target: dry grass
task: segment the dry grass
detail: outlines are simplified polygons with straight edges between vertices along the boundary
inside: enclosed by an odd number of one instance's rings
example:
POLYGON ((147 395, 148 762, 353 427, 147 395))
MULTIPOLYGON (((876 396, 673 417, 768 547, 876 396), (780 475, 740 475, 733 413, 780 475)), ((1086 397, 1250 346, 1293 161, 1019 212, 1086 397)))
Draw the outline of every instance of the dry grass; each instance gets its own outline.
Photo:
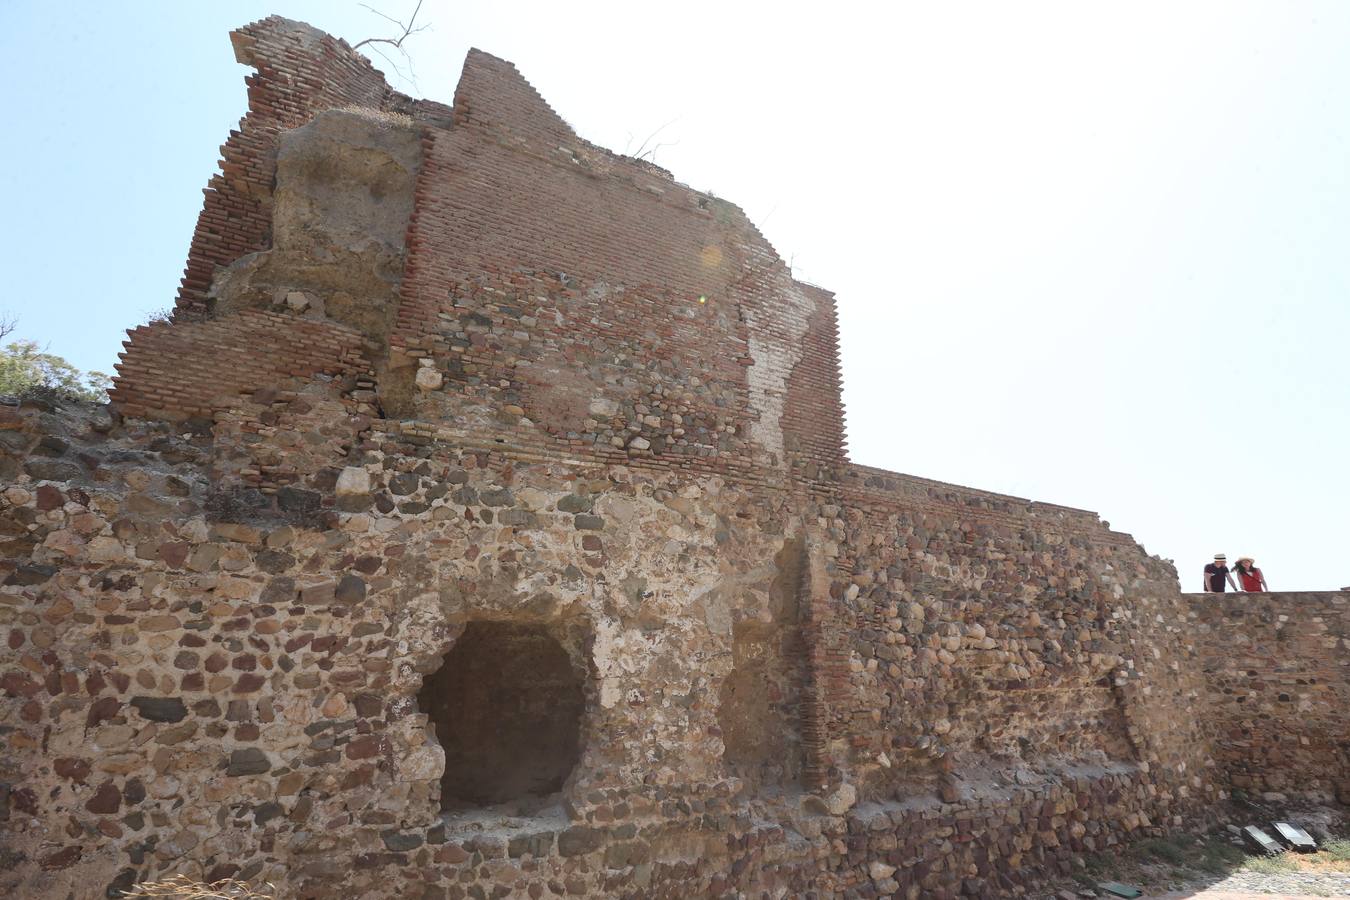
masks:
POLYGON ((1350 840, 1340 839, 1326 842, 1310 853, 1287 852, 1275 857, 1261 857, 1248 859, 1243 866, 1246 870, 1267 873, 1283 873, 1296 872, 1319 873, 1350 873, 1350 840))
POLYGON ((1326 854, 1329 861, 1350 863, 1350 840, 1334 840, 1327 843, 1321 848, 1322 852, 1326 854))
POLYGON ((1297 871, 1298 867, 1293 858, 1293 854, 1284 853, 1276 856, 1264 856, 1248 858, 1242 865, 1243 870, 1262 874, 1283 874, 1297 871))
POLYGON ((415 123, 410 115, 403 113, 387 111, 375 108, 350 105, 339 109, 343 112, 359 115, 378 123, 381 128, 389 129, 396 128, 413 128, 415 123))
POLYGON ((1350 840, 1332 840, 1320 846, 1316 852, 1305 854, 1287 854, 1295 868, 1300 871, 1319 873, 1337 872, 1350 873, 1350 840))
POLYGON ((265 890, 255 889, 246 883, 232 879, 225 879, 209 884, 194 880, 182 875, 177 875, 161 881, 137 883, 129 892, 123 893, 122 897, 131 900, 138 898, 164 898, 168 900, 276 900, 275 889, 271 884, 264 885, 265 890))

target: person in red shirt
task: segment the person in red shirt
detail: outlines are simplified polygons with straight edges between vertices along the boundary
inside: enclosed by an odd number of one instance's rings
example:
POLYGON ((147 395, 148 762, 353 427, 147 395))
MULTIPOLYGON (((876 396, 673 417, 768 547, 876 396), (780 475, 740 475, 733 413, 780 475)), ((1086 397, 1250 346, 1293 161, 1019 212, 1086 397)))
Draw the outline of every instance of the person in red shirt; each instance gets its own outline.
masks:
POLYGON ((1255 567, 1253 559, 1248 557, 1238 558, 1235 567, 1235 572, 1242 591, 1249 592, 1263 592, 1268 590, 1263 574, 1259 568, 1255 567))

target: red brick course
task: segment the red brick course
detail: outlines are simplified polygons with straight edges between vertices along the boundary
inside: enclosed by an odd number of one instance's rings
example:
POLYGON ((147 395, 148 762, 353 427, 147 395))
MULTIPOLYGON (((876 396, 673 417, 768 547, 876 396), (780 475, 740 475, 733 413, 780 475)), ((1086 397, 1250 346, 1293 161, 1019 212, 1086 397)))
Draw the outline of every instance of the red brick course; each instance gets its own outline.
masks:
POLYGON ((370 370, 363 336, 334 322, 302 319, 276 312, 248 310, 227 319, 147 325, 132 330, 118 368, 119 378, 110 395, 125 416, 172 419, 211 418, 215 412, 231 405, 240 396, 287 379, 309 379, 316 375, 368 375, 370 370))

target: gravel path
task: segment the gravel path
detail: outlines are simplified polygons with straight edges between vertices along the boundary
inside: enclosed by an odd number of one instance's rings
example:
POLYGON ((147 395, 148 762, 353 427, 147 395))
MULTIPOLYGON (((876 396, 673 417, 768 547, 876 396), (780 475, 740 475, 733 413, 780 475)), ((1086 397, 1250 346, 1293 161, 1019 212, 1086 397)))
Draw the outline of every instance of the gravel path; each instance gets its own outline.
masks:
POLYGON ((1301 872, 1270 874, 1238 872, 1212 884, 1187 891, 1147 896, 1162 898, 1196 898, 1200 900, 1237 900, 1305 897, 1312 896, 1350 898, 1350 873, 1329 872, 1325 873, 1309 873, 1301 872))
MULTIPOLYGON (((1309 897, 1350 898, 1350 872, 1286 872, 1271 874, 1252 872, 1236 872, 1217 880, 1196 882, 1186 889, 1163 892, 1145 893, 1139 900, 1242 900, 1300 900, 1309 897)), ((1080 887, 1062 889, 1047 900, 1079 900, 1086 897, 1113 900, 1112 896, 1099 889, 1084 889, 1080 887)))

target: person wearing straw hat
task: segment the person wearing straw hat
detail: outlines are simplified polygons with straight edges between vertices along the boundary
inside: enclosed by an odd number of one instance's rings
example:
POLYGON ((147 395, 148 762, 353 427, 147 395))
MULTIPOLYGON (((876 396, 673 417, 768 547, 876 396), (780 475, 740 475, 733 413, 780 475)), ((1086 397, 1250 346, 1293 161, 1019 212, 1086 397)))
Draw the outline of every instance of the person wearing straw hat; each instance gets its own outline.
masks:
POLYGON ((1226 556, 1222 553, 1214 555, 1214 562, 1204 567, 1204 592, 1224 593, 1227 585, 1231 585, 1236 593, 1239 589, 1234 581, 1226 564, 1226 556))
POLYGON ((1241 590, 1247 592, 1265 592, 1269 590, 1266 584, 1263 574, 1259 568, 1255 567, 1254 560, 1249 557, 1243 557, 1238 559, 1235 565, 1235 569, 1241 590))

